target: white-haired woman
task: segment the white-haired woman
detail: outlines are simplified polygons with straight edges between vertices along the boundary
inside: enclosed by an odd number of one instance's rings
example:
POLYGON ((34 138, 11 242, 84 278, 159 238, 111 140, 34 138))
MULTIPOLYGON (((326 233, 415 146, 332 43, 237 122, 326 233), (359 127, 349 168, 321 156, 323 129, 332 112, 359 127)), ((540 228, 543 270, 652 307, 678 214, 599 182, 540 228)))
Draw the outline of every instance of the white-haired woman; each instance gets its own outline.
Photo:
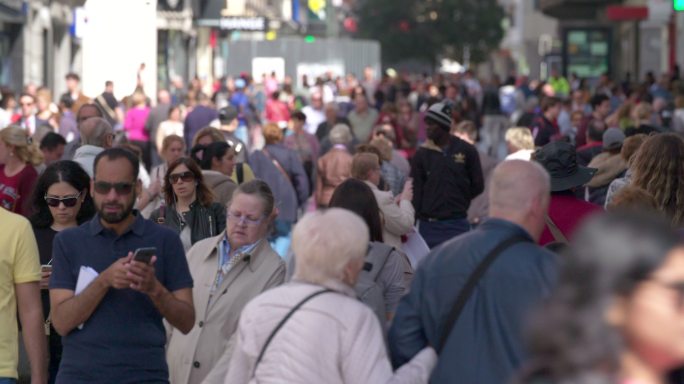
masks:
POLYGON ((534 139, 529 128, 523 127, 512 127, 507 130, 505 136, 506 145, 509 153, 505 159, 506 160, 522 160, 529 161, 533 152, 535 151, 534 139))
POLYGON ((237 331, 237 343, 224 383, 288 382, 307 383, 386 383, 390 382, 427 383, 436 359, 435 351, 428 347, 397 371, 392 372, 385 348, 380 324, 371 309, 356 299, 354 285, 363 266, 369 238, 368 228, 361 218, 347 210, 333 208, 307 215, 296 225, 293 235, 293 246, 296 262, 294 278, 289 284, 269 290, 250 302, 242 312, 237 331))

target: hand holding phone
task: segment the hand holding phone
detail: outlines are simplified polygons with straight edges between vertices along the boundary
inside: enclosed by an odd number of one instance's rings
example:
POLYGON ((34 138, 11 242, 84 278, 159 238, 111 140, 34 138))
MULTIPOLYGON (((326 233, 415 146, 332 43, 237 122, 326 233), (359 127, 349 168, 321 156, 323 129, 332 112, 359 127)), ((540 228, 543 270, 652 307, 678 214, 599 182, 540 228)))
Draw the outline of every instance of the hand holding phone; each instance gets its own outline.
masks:
POLYGON ((152 247, 138 248, 132 255, 132 261, 137 261, 138 263, 129 262, 125 267, 127 271, 126 276, 129 282, 128 288, 134 289, 143 293, 150 294, 154 291, 156 285, 159 284, 155 276, 154 262, 156 261, 156 248, 152 247))
POLYGON ((133 258, 134 262, 135 261, 141 262, 146 264, 150 264, 152 258, 156 253, 156 248, 154 247, 146 247, 144 248, 140 248, 136 249, 133 258))

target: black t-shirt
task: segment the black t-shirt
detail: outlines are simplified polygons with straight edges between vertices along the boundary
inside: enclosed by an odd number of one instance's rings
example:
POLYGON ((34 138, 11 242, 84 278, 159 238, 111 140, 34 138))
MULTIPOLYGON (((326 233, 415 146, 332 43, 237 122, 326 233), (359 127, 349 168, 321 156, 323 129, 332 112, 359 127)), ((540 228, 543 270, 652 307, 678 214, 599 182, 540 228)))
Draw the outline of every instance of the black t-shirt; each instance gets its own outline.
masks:
POLYGON ((413 159, 411 167, 411 177, 413 178, 414 192, 413 204, 418 218, 423 219, 450 219, 465 218, 471 200, 484 191, 484 179, 477 149, 473 146, 458 138, 451 136, 449 145, 444 149, 437 147, 430 141, 419 148, 413 159))

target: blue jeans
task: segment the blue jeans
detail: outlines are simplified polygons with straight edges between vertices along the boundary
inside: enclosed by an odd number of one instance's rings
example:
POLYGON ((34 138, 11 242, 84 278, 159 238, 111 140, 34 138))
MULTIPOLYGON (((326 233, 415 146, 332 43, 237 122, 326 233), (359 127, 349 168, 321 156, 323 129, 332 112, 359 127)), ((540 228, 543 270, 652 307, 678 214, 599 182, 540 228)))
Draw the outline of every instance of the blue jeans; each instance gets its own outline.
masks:
POLYGON ((434 248, 442 243, 470 230, 470 225, 467 219, 463 218, 464 219, 454 219, 435 221, 420 220, 419 227, 419 232, 422 236, 430 249, 434 248))
POLYGON ((235 132, 235 136, 249 147, 250 143, 249 130, 247 126, 245 125, 239 125, 235 132))
POLYGON ((13 378, 10 378, 0 377, 0 384, 16 384, 17 382, 17 380, 13 378))

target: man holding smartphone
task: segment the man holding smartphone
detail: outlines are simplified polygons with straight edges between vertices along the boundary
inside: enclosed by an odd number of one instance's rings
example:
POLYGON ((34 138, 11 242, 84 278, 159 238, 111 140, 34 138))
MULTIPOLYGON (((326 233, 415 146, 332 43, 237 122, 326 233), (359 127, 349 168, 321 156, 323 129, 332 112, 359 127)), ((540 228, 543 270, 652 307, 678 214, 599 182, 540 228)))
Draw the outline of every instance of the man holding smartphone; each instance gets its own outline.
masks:
POLYGON ((165 227, 154 224, 133 211, 133 205, 141 187, 137 177, 138 160, 132 153, 120 148, 110 148, 96 156, 91 191, 98 213, 91 221, 79 227, 62 231, 55 239, 53 249, 53 271, 50 283, 50 294, 53 326, 63 337, 64 351, 56 383, 168 383, 168 369, 165 359, 165 332, 162 320, 166 320, 174 327, 187 334, 193 326, 195 316, 192 298, 192 280, 180 240, 177 235, 165 227), (81 267, 90 267, 100 274, 81 292, 75 293, 81 267), (154 247, 157 253, 146 263, 135 260, 133 250, 154 247))

